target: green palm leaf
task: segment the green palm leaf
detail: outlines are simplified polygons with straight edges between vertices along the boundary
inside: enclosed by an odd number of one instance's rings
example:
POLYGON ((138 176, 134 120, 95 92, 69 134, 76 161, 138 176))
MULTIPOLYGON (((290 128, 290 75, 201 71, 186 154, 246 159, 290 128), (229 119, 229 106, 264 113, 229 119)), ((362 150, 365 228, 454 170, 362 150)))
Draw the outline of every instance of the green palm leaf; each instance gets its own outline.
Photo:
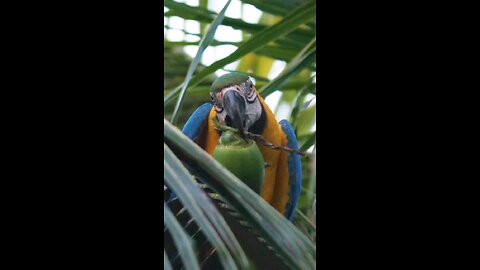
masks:
MULTIPOLYGON (((313 19, 316 14, 316 3, 309 3, 295 9, 291 14, 279 23, 265 29, 261 31, 237 48, 237 50, 228 56, 222 59, 217 61, 194 76, 190 81, 190 85, 194 86, 198 84, 210 74, 217 70, 247 54, 255 51, 266 45, 268 43, 275 40, 284 35, 291 32, 300 25, 313 19)), ((171 92, 168 96, 164 98, 164 104, 167 104, 180 92, 181 88, 177 88, 171 92)))
POLYGON ((226 10, 232 0, 228 0, 224 7, 220 13, 216 18, 212 24, 209 30, 200 43, 197 53, 195 57, 191 63, 187 72, 187 74, 180 90, 180 94, 173 112, 172 119, 172 123, 176 123, 178 115, 178 111, 183 101, 184 96, 188 85, 197 66, 200 62, 203 53, 208 46, 213 40, 217 27, 220 25, 224 18, 226 10))
POLYGON ((182 257, 186 270, 200 270, 199 264, 195 255, 193 242, 184 230, 175 217, 172 213, 170 209, 164 204, 164 222, 168 230, 170 230, 174 242, 177 247, 177 250, 181 250, 180 255, 182 257))
POLYGON ((218 251, 221 261, 225 269, 249 269, 249 263, 246 257, 232 233, 223 218, 218 212, 212 203, 195 183, 194 179, 186 169, 171 151, 167 145, 164 145, 164 178, 165 184, 173 190, 188 211, 199 223, 209 240, 218 251))
POLYGON ((171 148, 175 152, 182 155, 182 161, 194 168, 197 172, 203 176, 205 183, 219 194, 235 209, 254 227, 262 232, 267 241, 281 254, 293 269, 314 269, 315 265, 315 246, 309 239, 254 192, 194 143, 164 119, 164 127, 165 141, 171 148))

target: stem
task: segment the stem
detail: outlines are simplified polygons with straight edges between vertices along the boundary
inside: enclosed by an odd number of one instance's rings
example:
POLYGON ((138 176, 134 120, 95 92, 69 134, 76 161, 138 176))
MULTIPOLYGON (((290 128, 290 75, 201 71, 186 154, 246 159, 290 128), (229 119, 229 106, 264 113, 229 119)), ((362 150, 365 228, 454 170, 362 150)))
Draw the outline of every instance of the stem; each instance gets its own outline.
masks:
MULTIPOLYGON (((308 154, 304 152, 294 149, 282 146, 278 146, 271 143, 261 135, 252 133, 245 130, 244 135, 247 139, 251 139, 258 143, 260 143, 274 150, 281 150, 286 151, 290 153, 297 154, 303 156, 307 156, 308 154)), ((216 129, 223 132, 224 131, 230 131, 240 135, 240 132, 236 129, 219 123, 217 119, 213 119, 213 123, 216 129)))

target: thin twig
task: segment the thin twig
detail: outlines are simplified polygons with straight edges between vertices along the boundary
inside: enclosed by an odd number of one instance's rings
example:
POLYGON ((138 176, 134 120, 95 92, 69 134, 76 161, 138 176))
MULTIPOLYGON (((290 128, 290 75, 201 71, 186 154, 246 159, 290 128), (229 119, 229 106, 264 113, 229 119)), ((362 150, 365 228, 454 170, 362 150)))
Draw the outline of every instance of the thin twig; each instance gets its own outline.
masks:
MULTIPOLYGON (((286 151, 290 153, 297 154, 303 156, 307 156, 308 154, 304 152, 298 150, 283 146, 274 145, 274 144, 270 142, 261 135, 252 133, 244 130, 244 134, 246 138, 254 140, 254 141, 270 148, 274 150, 281 150, 286 151)), ((236 129, 219 123, 215 118, 213 122, 216 129, 222 131, 231 131, 236 133, 239 134, 240 132, 236 129)))

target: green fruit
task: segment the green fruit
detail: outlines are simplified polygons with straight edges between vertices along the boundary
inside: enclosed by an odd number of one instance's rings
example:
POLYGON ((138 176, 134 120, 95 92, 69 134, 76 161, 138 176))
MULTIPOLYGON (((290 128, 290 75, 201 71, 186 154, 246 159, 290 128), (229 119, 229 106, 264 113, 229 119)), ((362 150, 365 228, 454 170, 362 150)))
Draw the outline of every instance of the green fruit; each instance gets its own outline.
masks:
POLYGON ((260 195, 263 186, 264 176, 264 159, 259 149, 253 140, 244 140, 231 131, 224 131, 217 146, 214 151, 213 156, 219 162, 253 190, 260 195))

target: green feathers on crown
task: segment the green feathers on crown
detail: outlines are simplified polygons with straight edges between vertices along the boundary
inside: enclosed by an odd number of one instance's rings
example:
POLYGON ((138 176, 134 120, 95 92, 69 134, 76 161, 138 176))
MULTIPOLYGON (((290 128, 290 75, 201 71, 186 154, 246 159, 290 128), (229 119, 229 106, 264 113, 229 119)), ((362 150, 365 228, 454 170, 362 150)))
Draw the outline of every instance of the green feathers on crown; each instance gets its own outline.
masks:
POLYGON ((219 77, 214 81, 211 87, 211 91, 213 92, 217 92, 226 87, 233 85, 240 84, 248 80, 249 76, 245 74, 237 72, 232 72, 227 74, 226 74, 219 77))

